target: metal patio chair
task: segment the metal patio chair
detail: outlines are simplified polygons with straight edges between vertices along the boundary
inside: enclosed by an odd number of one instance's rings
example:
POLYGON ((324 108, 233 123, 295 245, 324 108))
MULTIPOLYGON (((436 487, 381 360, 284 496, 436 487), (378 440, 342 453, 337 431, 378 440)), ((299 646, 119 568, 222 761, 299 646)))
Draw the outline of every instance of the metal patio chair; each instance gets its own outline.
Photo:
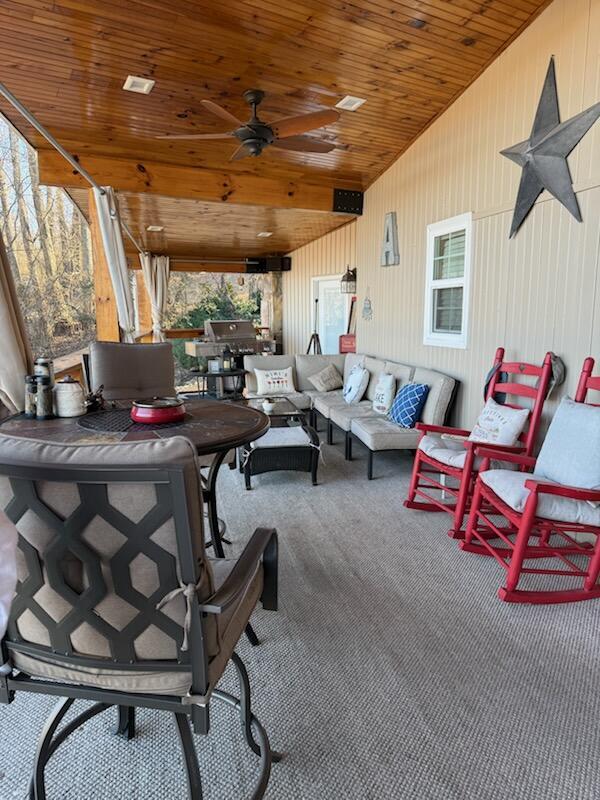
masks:
MULTIPOLYGON (((139 344, 108 342, 93 342, 90 346, 89 362, 90 384, 94 391, 103 385, 103 397, 107 400, 129 400, 160 396, 176 396, 173 349, 170 342, 139 344)), ((198 458, 199 469, 207 471, 202 474, 203 491, 212 543, 217 556, 224 556, 222 544, 225 525, 218 517, 215 489, 216 476, 211 473, 213 465, 217 472, 222 461, 227 462, 231 470, 236 468, 236 453, 233 449, 223 456, 205 455, 198 458)))
POLYGON ((506 585, 498 590, 499 597, 505 601, 544 604, 575 601, 600 597, 600 471, 593 466, 599 474, 590 478, 589 464, 597 464, 600 445, 600 408, 587 400, 590 389, 600 391, 600 376, 593 377, 594 359, 588 357, 584 363, 574 401, 564 399, 552 420, 538 459, 518 454, 503 454, 499 456, 484 445, 477 448, 477 455, 485 460, 476 484, 464 542, 459 545, 465 551, 494 557, 506 571, 506 585), (536 582, 525 587, 519 585, 524 575, 561 576, 561 589, 554 578, 549 588, 542 588, 541 578, 529 579, 536 582), (523 472, 505 469, 488 470, 490 459, 500 460, 519 467, 523 472), (560 472, 571 477, 570 485, 555 481, 560 472), (530 566, 529 560, 536 560, 537 566, 530 566), (577 407, 588 406, 589 412, 577 407))
MULTIPOLYGON (((448 535, 454 538, 464 538, 463 522, 470 503, 474 482, 480 462, 476 460, 475 451, 476 442, 467 440, 471 431, 451 427, 430 425, 418 422, 416 426, 422 433, 416 453, 405 507, 417 510, 449 513, 453 518, 453 523, 448 535), (446 447, 444 437, 460 439, 459 447, 446 447), (448 478, 457 482, 459 486, 453 486, 446 482, 448 478), (427 452, 423 449, 428 443, 432 445, 427 452), (438 478, 445 475, 445 484, 438 478), (450 464, 440 460, 447 457, 450 464), (454 500, 445 500, 448 494, 454 500)), ((487 445, 499 452, 519 452, 529 457, 533 451, 552 372, 552 353, 547 353, 541 366, 519 362, 504 362, 504 348, 497 348, 486 394, 486 399, 502 396, 533 401, 525 429, 519 438, 519 445, 512 447, 501 445, 487 445), (535 387, 518 381, 523 376, 535 377, 537 381, 535 387)), ((526 407, 513 401, 504 404, 514 409, 526 407)))
POLYGON ((225 703, 239 712, 247 744, 260 758, 260 775, 250 796, 256 800, 265 794, 274 755, 264 729, 251 713, 249 678, 235 648, 259 599, 266 610, 277 608, 277 532, 258 528, 237 560, 207 559, 204 546, 202 500, 193 446, 182 437, 136 443, 103 445, 58 445, 0 435, 0 504, 19 531, 19 579, 7 631, 1 642, 0 701, 9 704, 20 691, 61 697, 45 726, 36 753, 30 792, 30 800, 45 800, 44 768, 53 754, 81 724, 113 706, 118 713, 118 731, 129 738, 135 734, 135 708, 148 708, 173 713, 184 758, 191 800, 202 799, 201 780, 190 724, 196 734, 209 734, 209 711, 213 702, 225 703), (230 660, 239 674, 240 700, 216 687, 230 660), (92 705, 60 726, 75 699, 90 700, 92 705))

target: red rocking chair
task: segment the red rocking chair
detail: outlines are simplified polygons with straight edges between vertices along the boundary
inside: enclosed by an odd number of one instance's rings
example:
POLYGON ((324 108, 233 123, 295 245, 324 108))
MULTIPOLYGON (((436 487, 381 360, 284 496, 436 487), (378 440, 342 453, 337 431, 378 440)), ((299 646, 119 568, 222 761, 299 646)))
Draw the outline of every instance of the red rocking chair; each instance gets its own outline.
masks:
MULTIPOLYGON (((447 534, 453 538, 464 539, 463 522, 471 501, 475 476, 482 462, 481 458, 476 458, 475 448, 483 444, 467 440, 472 432, 462 429, 417 423, 416 427, 422 432, 414 462, 412 475, 405 507, 418 510, 449 513, 453 518, 453 525, 447 534), (458 483, 457 487, 441 482, 441 475, 449 477, 458 483), (446 494, 455 499, 446 502, 446 494)), ((519 444, 513 447, 502 445, 485 445, 499 453, 512 452, 530 456, 533 451, 543 408, 552 372, 552 353, 547 353, 541 366, 517 362, 504 362, 504 349, 498 347, 486 395, 486 400, 502 394, 517 398, 526 398, 533 401, 525 428, 518 438, 519 444), (517 382, 518 376, 532 376, 537 378, 536 387, 517 382)), ((526 407, 506 402, 511 409, 521 409, 526 407)))
POLYGON ((586 402, 588 390, 600 390, 600 377, 591 377, 595 359, 586 358, 574 400, 564 399, 551 424, 538 459, 515 454, 500 455, 484 446, 477 447, 477 454, 485 460, 476 483, 464 542, 459 543, 463 550, 493 557, 506 569, 506 585, 498 590, 499 597, 504 601, 545 604, 575 601, 600 597, 598 578, 600 567, 600 471, 598 456, 600 449, 600 406, 586 402), (556 580, 547 588, 540 588, 540 579, 530 588, 517 588, 523 575, 567 576, 566 588, 555 588, 556 580), (523 470, 532 470, 533 474, 497 469, 486 471, 491 458, 516 464, 523 470), (536 566, 524 566, 530 559, 544 559, 536 566), (570 479, 568 485, 555 479, 562 473, 570 479), (582 539, 582 533, 593 539, 593 543, 582 539), (499 515, 505 522, 498 521, 499 515))

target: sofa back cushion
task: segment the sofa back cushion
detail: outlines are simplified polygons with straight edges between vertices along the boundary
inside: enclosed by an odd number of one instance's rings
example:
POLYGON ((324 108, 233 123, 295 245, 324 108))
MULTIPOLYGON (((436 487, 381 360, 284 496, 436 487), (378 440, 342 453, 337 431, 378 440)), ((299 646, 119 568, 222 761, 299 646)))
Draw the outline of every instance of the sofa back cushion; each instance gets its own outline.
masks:
POLYGON ((294 385, 297 386, 295 370, 295 355, 270 355, 266 356, 260 355, 246 355, 244 358, 244 367, 247 371, 245 378, 246 387, 249 392, 257 393, 257 382, 254 370, 257 369, 263 370, 292 368, 292 373, 294 385))
POLYGON ((390 361, 386 361, 384 367, 384 371, 389 374, 393 375, 397 382, 401 384, 407 383, 411 381, 414 373, 414 367, 398 362, 390 361))
POLYGON ((298 391, 309 391, 315 388, 308 378, 320 372, 326 367, 332 364, 336 368, 340 375, 344 375, 344 371, 346 356, 343 354, 322 355, 318 354, 297 354, 295 357, 296 383, 296 387, 298 391))
POLYGON ((453 394, 456 381, 448 376, 433 370, 416 367, 412 379, 413 383, 426 384, 430 387, 426 402, 420 418, 424 424, 443 425, 453 394))

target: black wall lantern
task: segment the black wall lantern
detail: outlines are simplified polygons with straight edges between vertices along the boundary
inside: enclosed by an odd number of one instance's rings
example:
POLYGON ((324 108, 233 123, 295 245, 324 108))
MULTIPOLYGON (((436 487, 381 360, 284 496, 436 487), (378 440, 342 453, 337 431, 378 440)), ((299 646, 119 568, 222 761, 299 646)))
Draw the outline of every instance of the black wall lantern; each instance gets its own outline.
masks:
POLYGON ((344 274, 341 279, 340 289, 342 293, 349 294, 356 294, 356 268, 351 269, 348 265, 344 274))

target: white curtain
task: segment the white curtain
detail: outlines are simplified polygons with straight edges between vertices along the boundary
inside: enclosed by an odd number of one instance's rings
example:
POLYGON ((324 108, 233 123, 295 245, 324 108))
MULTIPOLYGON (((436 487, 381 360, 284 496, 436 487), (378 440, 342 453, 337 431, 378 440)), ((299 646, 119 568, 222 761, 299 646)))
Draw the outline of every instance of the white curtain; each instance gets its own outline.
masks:
POLYGON ((0 417, 7 412, 11 414, 24 410, 24 378, 31 366, 31 356, 22 317, 19 307, 10 266, 1 236, 0 237, 0 340, 2 344, 0 352, 0 402, 4 407, 0 413, 0 417))
POLYGON ((119 213, 114 191, 111 187, 102 187, 102 191, 93 189, 102 241, 108 267, 115 295, 119 325, 122 331, 122 341, 127 342, 133 342, 135 330, 135 314, 128 267, 123 242, 119 213))
POLYGON ((158 342, 166 341, 164 330, 164 321, 167 309, 168 299, 168 290, 170 271, 170 262, 168 256, 156 255, 147 252, 139 255, 145 284, 151 303, 151 309, 153 341, 158 342))

